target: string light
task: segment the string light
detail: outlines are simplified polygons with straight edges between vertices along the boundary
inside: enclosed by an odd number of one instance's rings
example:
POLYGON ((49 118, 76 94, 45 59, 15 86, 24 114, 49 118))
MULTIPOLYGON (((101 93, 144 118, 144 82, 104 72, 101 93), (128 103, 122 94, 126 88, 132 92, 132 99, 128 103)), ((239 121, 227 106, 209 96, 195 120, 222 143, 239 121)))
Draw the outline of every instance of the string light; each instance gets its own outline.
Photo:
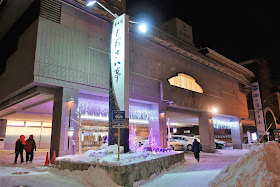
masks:
POLYGON ((239 122, 229 122, 218 120, 214 118, 212 119, 214 128, 219 129, 232 129, 236 128, 239 124, 239 122))
POLYGON ((138 148, 138 146, 139 146, 137 141, 136 140, 136 134, 135 130, 136 131, 133 124, 131 124, 129 130, 129 147, 132 152, 136 152, 138 148))
POLYGON ((149 134, 149 143, 152 149, 152 152, 156 151, 158 147, 155 139, 155 132, 153 130, 152 126, 151 126, 149 134))
MULTIPOLYGON (((78 107, 80 110, 82 114, 83 118, 101 120, 108 120, 109 110, 109 105, 107 102, 103 101, 91 100, 89 99, 79 98, 78 107)), ((141 123, 146 124, 150 120, 154 120, 158 119, 158 110, 154 110, 144 109, 144 107, 139 108, 139 107, 132 105, 130 105, 129 116, 130 119, 138 120, 142 120, 141 123)))

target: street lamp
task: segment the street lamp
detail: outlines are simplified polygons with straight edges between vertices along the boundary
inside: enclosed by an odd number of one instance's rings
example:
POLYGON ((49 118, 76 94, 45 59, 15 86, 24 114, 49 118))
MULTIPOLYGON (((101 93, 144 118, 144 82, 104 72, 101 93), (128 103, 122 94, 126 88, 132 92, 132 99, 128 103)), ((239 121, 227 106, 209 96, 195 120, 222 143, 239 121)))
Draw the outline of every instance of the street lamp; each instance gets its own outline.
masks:
POLYGON ((141 32, 146 33, 147 29, 145 24, 140 24, 139 29, 141 32))
POLYGON ((173 128, 173 132, 174 134, 177 133, 177 129, 175 125, 173 128))
POLYGON ((118 17, 118 15, 114 13, 113 13, 108 9, 100 3, 97 1, 90 1, 86 4, 86 8, 87 7, 94 5, 96 3, 104 9, 109 13, 116 18, 118 17))
POLYGON ((71 125, 68 130, 68 137, 72 138, 74 134, 74 129, 71 125))
MULTIPOLYGON (((86 7, 88 7, 92 6, 96 3, 109 13, 114 17, 116 18, 120 17, 115 13, 113 13, 103 5, 99 2, 95 0, 93 1, 88 1, 88 4, 87 2, 86 7)), ((129 23, 139 24, 138 30, 139 29, 142 33, 146 33, 147 32, 147 28, 146 24, 142 23, 141 23, 134 21, 129 20, 129 23)))

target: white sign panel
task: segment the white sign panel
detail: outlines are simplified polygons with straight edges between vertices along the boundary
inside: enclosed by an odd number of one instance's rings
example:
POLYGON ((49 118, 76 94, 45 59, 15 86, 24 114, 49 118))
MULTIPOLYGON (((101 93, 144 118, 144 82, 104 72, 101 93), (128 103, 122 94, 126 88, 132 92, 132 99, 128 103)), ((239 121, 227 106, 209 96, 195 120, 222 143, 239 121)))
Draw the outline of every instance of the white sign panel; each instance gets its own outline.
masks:
POLYGON ((112 86, 116 103, 117 108, 122 111, 126 111, 126 115, 130 114, 128 111, 129 101, 129 58, 128 60, 129 54, 128 36, 129 32, 128 30, 129 28, 129 19, 127 15, 123 14, 117 18, 113 22, 112 28, 111 43, 111 68, 112 86))
POLYGON ((257 128, 257 132, 259 136, 263 135, 265 132, 264 120, 262 106, 260 93, 259 86, 258 82, 254 82, 256 83, 252 83, 252 96, 254 108, 255 118, 257 128))

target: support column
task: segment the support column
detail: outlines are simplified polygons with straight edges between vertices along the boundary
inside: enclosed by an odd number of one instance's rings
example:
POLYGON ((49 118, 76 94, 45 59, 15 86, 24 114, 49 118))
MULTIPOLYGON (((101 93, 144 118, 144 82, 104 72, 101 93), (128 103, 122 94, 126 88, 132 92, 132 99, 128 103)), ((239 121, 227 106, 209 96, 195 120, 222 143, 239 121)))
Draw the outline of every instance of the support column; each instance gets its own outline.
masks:
POLYGON ((199 125, 200 143, 201 143, 203 152, 205 152, 214 153, 215 151, 214 135, 214 131, 212 121, 212 113, 208 112, 201 112, 199 115, 199 125))
POLYGON ((6 128, 7 124, 7 120, 5 119, 0 119, 0 149, 3 149, 4 148, 5 140, 6 128))
POLYGON ((152 106, 152 110, 157 110, 158 112, 158 119, 154 119, 149 121, 149 133, 150 131, 150 126, 152 126, 155 133, 155 138, 158 146, 164 148, 167 146, 167 142, 166 121, 166 114, 160 113, 163 111, 166 113, 166 106, 164 105, 160 105, 160 104, 158 105, 154 105, 152 106))
POLYGON ((69 121, 70 119, 70 115, 75 119, 77 120, 77 116, 75 113, 77 110, 79 94, 79 90, 75 89, 67 88, 61 88, 56 91, 54 97, 53 114, 52 118, 53 118, 52 126, 51 145, 50 157, 52 157, 54 149, 56 153, 56 156, 62 156, 72 154, 76 154, 77 137, 77 124, 74 122, 69 121), (72 138, 68 138, 68 134, 69 124, 71 124, 75 130, 73 138, 72 138), (74 100, 74 102, 67 102, 67 101, 71 96, 74 100), (72 141, 73 139, 76 141, 76 145, 74 146, 73 147, 72 141), (70 108, 71 110, 71 115, 70 112, 70 108))
POLYGON ((232 141, 233 149, 242 149, 242 141, 243 137, 242 134, 243 136, 242 127, 242 123, 239 123, 238 118, 236 119, 239 125, 237 125, 233 128, 231 128, 231 133, 232 141))

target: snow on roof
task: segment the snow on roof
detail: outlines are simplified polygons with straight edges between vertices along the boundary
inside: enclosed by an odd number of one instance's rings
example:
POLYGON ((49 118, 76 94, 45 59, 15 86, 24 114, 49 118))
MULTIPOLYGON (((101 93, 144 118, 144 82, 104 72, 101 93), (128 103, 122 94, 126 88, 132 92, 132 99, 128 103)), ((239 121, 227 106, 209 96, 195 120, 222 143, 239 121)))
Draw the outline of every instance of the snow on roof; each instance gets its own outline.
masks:
POLYGON ((209 185, 213 187, 220 186, 280 186, 280 157, 279 159, 280 151, 280 144, 276 142, 268 142, 257 146, 253 146, 248 153, 241 157, 234 163, 229 164, 223 168, 223 170, 217 175, 215 179, 210 182, 209 181, 209 185))

